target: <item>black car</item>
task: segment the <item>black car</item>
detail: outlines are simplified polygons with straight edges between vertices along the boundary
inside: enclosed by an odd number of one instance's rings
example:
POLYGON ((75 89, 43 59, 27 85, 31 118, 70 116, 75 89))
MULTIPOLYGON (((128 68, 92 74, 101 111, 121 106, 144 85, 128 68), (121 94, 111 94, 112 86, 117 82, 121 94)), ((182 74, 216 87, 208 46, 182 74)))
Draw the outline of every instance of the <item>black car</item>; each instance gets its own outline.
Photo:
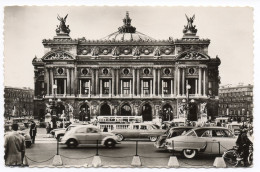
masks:
POLYGON ((160 136, 156 142, 154 144, 155 147, 158 148, 164 148, 165 144, 165 141, 166 139, 174 137, 179 136, 185 133, 191 129, 195 128, 194 127, 188 126, 185 126, 181 127, 173 127, 168 129, 164 134, 160 136))

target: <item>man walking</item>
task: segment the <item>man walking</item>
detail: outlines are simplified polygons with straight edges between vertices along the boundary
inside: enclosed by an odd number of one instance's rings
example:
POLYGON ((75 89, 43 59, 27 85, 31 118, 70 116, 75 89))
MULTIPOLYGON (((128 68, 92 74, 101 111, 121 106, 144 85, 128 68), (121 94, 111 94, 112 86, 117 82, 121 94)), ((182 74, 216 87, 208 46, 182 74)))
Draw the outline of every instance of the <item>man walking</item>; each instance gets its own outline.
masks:
POLYGON ((32 140, 32 144, 36 143, 35 142, 35 139, 37 131, 37 129, 36 125, 34 121, 32 121, 30 128, 30 135, 32 140))
POLYGON ((18 128, 18 124, 13 124, 12 127, 13 132, 10 133, 5 136, 5 141, 4 145, 5 149, 5 155, 4 157, 6 166, 21 166, 25 155, 25 138, 17 132, 18 128))

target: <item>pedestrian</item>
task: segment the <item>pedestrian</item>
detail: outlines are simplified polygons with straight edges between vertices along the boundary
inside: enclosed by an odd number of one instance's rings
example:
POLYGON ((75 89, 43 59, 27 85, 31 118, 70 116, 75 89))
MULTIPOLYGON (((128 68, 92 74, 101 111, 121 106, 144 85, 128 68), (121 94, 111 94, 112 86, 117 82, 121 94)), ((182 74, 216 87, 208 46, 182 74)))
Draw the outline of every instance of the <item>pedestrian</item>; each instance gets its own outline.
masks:
POLYGON ((36 125, 34 121, 31 121, 30 131, 30 135, 32 140, 32 144, 36 143, 35 142, 35 139, 37 131, 37 129, 36 125))
POLYGON ((238 147, 239 156, 241 156, 236 160, 243 160, 244 162, 244 166, 247 166, 247 161, 249 153, 249 148, 251 144, 252 146, 252 142, 249 139, 247 135, 247 127, 243 126, 242 125, 240 132, 240 133, 237 139, 236 144, 238 147))
POLYGON ((25 155, 25 140, 24 136, 20 135, 17 131, 18 131, 18 124, 12 124, 12 128, 13 132, 10 133, 5 136, 5 141, 4 145, 5 149, 5 156, 4 154, 5 164, 7 166, 21 166, 25 155))

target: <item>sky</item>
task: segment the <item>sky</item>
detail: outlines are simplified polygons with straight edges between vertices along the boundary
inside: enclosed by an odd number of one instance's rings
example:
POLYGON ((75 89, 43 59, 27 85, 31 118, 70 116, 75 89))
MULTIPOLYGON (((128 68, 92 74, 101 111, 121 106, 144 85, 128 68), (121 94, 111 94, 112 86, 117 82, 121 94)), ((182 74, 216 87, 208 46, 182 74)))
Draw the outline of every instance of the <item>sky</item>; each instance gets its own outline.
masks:
POLYGON ((195 14, 195 19, 194 24, 198 30, 197 35, 201 38, 207 38, 211 40, 209 47, 209 54, 213 59, 217 55, 221 60, 221 64, 219 68, 221 79, 221 85, 225 85, 229 84, 236 85, 241 82, 245 84, 253 84, 253 9, 249 7, 88 7, 84 6, 78 7, 43 7, 17 6, 15 7, 5 7, 4 14, 4 85, 15 87, 29 87, 33 88, 34 82, 33 78, 34 72, 32 61, 35 55, 39 58, 44 55, 42 41, 44 39, 51 39, 56 35, 55 30, 59 22, 57 18, 58 13, 62 17, 68 14, 66 23, 69 27, 71 31, 70 35, 73 39, 85 37, 87 39, 100 39, 114 32, 123 24, 122 20, 125 16, 126 11, 129 11, 132 24, 138 31, 158 40, 167 39, 172 36, 175 39, 183 37, 182 29, 187 23, 185 15, 191 16, 195 14))

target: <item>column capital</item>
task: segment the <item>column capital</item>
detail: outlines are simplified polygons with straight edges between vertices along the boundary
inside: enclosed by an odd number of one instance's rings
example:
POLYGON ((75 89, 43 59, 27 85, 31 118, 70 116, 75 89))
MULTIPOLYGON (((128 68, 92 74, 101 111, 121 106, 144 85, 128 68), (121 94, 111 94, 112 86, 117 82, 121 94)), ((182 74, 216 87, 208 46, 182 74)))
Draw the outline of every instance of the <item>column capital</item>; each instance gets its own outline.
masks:
POLYGON ((155 66, 154 65, 153 69, 161 69, 163 67, 155 66))
POLYGON ((97 69, 98 71, 99 67, 95 66, 96 67, 89 67, 92 69, 97 69))
POLYGON ((113 69, 119 69, 121 68, 117 66, 115 67, 110 67, 113 69))
POLYGON ((203 69, 208 67, 205 65, 199 65, 198 68, 202 68, 203 69))

